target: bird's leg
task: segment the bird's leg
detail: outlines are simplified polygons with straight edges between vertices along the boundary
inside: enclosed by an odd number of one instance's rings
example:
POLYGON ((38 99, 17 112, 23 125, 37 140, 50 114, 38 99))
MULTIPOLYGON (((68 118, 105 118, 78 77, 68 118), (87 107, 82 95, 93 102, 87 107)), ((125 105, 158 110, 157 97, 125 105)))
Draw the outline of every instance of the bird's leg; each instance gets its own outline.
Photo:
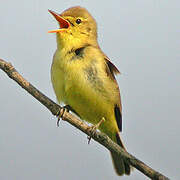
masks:
POLYGON ((93 125, 90 127, 89 126, 89 131, 91 135, 90 135, 87 137, 88 141, 88 145, 90 142, 92 137, 95 133, 96 131, 103 122, 105 122, 105 118, 103 117, 97 124, 93 125))
POLYGON ((66 105, 62 107, 59 111, 56 116, 58 117, 57 123, 57 127, 59 127, 59 123, 61 118, 63 118, 64 111, 65 112, 69 112, 71 109, 72 108, 68 105, 66 105))

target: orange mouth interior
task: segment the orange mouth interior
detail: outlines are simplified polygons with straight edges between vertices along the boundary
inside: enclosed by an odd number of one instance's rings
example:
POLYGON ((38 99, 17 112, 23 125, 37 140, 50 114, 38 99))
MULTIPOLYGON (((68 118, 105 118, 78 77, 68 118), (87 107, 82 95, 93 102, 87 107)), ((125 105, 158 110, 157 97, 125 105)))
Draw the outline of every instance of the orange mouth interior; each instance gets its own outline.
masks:
POLYGON ((54 17, 59 23, 60 27, 59 29, 53 30, 48 31, 48 33, 56 33, 61 32, 65 29, 68 29, 70 27, 70 23, 57 13, 51 10, 48 10, 54 17))

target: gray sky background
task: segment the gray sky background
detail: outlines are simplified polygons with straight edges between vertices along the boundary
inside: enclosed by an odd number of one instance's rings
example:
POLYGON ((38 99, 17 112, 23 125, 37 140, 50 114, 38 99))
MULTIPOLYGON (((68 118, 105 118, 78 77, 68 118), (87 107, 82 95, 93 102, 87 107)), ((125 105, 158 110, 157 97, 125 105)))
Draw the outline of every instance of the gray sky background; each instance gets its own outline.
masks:
MULTIPOLYGON (((179 129, 180 125, 179 117, 180 107, 180 38, 180 0, 158 0, 143 0, 109 1, 57 0, 47 1, 39 0, 23 1, 1 0, 0 11, 0 58, 10 61, 23 76, 49 97, 56 101, 50 79, 50 68, 56 45, 55 35, 46 32, 57 27, 56 22, 47 10, 50 9, 60 12, 74 5, 80 5, 87 8, 98 22, 99 42, 102 49, 123 74, 117 77, 120 86, 123 106, 123 130, 122 137, 128 151, 155 169, 173 179, 180 179, 180 133, 179 129)), ((19 86, 0 71, 0 168, 0 179, 5 180, 19 179, 17 180, 27 180, 36 179, 40 180, 59 179, 65 180, 100 179, 107 180, 111 179, 115 180, 122 179, 141 180, 149 179, 135 169, 130 177, 125 176, 120 178, 114 173, 109 153, 105 148, 92 140, 90 145, 87 144, 87 136, 65 122, 61 122, 60 127, 56 128, 56 118, 51 115, 49 111, 27 93, 19 86)))

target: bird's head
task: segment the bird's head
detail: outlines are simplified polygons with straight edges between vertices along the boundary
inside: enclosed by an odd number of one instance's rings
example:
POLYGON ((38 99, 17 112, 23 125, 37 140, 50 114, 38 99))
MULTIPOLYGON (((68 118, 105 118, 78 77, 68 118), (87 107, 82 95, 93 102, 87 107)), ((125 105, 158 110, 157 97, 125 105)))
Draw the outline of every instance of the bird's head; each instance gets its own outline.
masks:
POLYGON ((58 22, 60 27, 59 28, 59 29, 49 31, 49 33, 56 33, 57 35, 57 42, 59 46, 68 46, 68 43, 74 46, 82 45, 86 43, 93 44, 97 42, 97 31, 96 22, 94 19, 86 9, 78 6, 67 9, 63 13, 59 14, 53 11, 49 10, 49 11, 55 18, 58 22))

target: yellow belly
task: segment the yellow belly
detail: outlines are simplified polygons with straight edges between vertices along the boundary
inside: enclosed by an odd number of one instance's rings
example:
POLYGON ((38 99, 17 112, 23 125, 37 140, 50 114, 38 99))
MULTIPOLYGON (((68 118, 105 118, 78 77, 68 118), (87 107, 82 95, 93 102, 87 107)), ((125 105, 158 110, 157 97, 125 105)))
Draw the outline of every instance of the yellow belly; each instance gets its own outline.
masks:
POLYGON ((65 93, 64 89, 65 87, 64 74, 63 70, 59 68, 54 64, 53 63, 51 70, 51 79, 54 91, 55 91, 56 96, 59 103, 64 102, 65 93))
POLYGON ((105 132, 109 137, 113 137, 115 132, 118 132, 118 129, 114 114, 114 108, 113 104, 109 103, 101 94, 97 92, 92 88, 90 84, 88 85, 85 81, 81 74, 78 73, 78 70, 73 76, 73 73, 69 76, 66 77, 63 71, 63 70, 52 67, 52 81, 55 93, 59 102, 63 102, 67 105, 69 105, 80 115, 81 119, 82 119, 93 124, 97 124, 103 117, 105 118, 105 122, 103 122, 99 129, 103 132, 105 132))
MULTIPOLYGON (((97 124, 104 116, 105 122, 101 125, 99 129, 104 132, 110 137, 114 136, 115 132, 119 132, 117 125, 114 113, 115 97, 118 101, 118 97, 116 98, 116 94, 117 90, 114 88, 109 89, 109 87, 114 87, 109 84, 113 82, 109 81, 107 82, 109 83, 103 82, 95 84, 88 82, 84 68, 90 66, 84 61, 79 61, 79 63, 73 62, 68 64, 67 62, 63 62, 64 59, 58 55, 55 55, 51 70, 51 77, 53 86, 58 102, 62 102, 66 105, 70 105, 80 116, 84 120, 93 124, 97 124), (94 84, 96 87, 95 89, 94 84)), ((90 80, 94 82, 94 78, 90 80)), ((103 78, 97 77, 102 80, 103 78)))

